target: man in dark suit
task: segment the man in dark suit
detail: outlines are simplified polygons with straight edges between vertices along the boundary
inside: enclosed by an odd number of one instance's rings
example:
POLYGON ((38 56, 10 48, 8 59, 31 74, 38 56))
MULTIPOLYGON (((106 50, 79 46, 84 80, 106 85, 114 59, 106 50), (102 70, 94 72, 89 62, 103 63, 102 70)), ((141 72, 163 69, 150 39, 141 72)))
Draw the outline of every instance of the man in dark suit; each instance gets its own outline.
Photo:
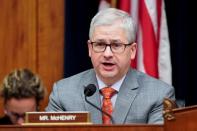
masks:
POLYGON ((137 46, 135 42, 136 37, 135 26, 130 15, 123 11, 116 9, 110 8, 99 12, 91 21, 88 45, 89 53, 94 69, 91 69, 70 77, 59 81, 54 84, 53 90, 50 96, 50 101, 45 111, 89 111, 91 114, 91 118, 92 122, 98 124, 105 123, 110 124, 110 122, 105 122, 106 116, 85 101, 84 91, 84 87, 90 84, 96 85, 96 91, 92 96, 88 97, 88 100, 104 110, 110 115, 112 116, 114 124, 139 123, 163 123, 162 111, 163 107, 162 103, 165 97, 175 100, 174 89, 173 87, 161 81, 151 77, 130 67, 130 62, 135 58, 137 46), (105 108, 106 104, 104 104, 107 98, 103 95, 103 89, 109 89, 115 92, 112 97, 108 100, 109 110, 105 108))

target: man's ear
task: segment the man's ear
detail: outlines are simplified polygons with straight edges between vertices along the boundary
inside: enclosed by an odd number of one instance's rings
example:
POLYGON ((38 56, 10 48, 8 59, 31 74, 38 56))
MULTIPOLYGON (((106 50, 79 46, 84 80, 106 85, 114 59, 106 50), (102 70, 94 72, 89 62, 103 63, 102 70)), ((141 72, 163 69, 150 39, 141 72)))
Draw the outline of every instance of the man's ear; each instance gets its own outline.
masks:
POLYGON ((87 44, 91 44, 91 41, 89 40, 88 39, 87 44))
POLYGON ((132 43, 131 48, 131 60, 135 59, 136 54, 137 50, 137 45, 134 41, 134 43, 132 43))
POLYGON ((91 41, 89 40, 87 41, 88 47, 89 57, 91 57, 92 48, 91 45, 91 41))

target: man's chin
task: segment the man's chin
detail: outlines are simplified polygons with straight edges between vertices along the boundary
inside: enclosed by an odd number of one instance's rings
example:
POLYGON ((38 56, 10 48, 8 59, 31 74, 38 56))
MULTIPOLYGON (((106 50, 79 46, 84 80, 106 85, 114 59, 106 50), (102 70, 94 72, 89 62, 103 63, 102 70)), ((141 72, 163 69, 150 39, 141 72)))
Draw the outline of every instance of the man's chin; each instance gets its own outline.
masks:
POLYGON ((111 78, 115 77, 116 73, 113 71, 114 72, 110 71, 103 71, 102 73, 101 71, 101 76, 104 78, 111 78))

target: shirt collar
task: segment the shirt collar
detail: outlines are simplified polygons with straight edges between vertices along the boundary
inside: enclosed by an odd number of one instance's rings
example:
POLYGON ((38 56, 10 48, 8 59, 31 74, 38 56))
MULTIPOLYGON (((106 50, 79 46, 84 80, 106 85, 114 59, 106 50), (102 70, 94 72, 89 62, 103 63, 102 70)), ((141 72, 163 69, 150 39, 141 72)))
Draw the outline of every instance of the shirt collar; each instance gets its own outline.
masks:
MULTIPOLYGON (((110 87, 117 91, 118 93, 119 91, 119 90, 122 84, 124 79, 125 79, 126 75, 125 74, 122 78, 111 86, 110 87)), ((96 74, 96 78, 98 82, 99 90, 104 89, 102 88, 108 87, 96 74)))

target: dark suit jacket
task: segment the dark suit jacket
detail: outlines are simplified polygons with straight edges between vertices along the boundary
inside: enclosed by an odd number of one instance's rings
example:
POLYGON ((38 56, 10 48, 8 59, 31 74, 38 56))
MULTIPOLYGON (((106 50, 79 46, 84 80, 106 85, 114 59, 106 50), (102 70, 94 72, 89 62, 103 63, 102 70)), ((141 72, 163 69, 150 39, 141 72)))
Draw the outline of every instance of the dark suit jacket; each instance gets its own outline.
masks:
POLYGON ((0 117, 0 125, 12 125, 12 123, 9 118, 9 117, 5 115, 5 117, 4 115, 1 119, 0 117))
MULTIPOLYGON (((127 74, 122 84, 118 93, 114 109, 112 116, 116 124, 137 123, 163 123, 163 119, 162 114, 163 106, 162 102, 165 97, 175 100, 174 88, 171 86, 161 81, 151 77, 141 72, 137 71, 133 69, 130 69, 127 74)), ((96 109, 86 102, 84 98, 84 87, 90 84, 94 84, 98 87, 98 86, 94 69, 90 69, 81 73, 65 79, 61 80, 54 84, 53 90, 50 96, 50 100, 48 105, 45 111, 89 111, 91 114, 91 119, 93 123, 100 124, 102 123, 102 116, 101 112, 96 109)), ((99 90, 98 88, 95 94, 87 99, 97 106, 101 108, 101 102, 100 97, 99 90)))

